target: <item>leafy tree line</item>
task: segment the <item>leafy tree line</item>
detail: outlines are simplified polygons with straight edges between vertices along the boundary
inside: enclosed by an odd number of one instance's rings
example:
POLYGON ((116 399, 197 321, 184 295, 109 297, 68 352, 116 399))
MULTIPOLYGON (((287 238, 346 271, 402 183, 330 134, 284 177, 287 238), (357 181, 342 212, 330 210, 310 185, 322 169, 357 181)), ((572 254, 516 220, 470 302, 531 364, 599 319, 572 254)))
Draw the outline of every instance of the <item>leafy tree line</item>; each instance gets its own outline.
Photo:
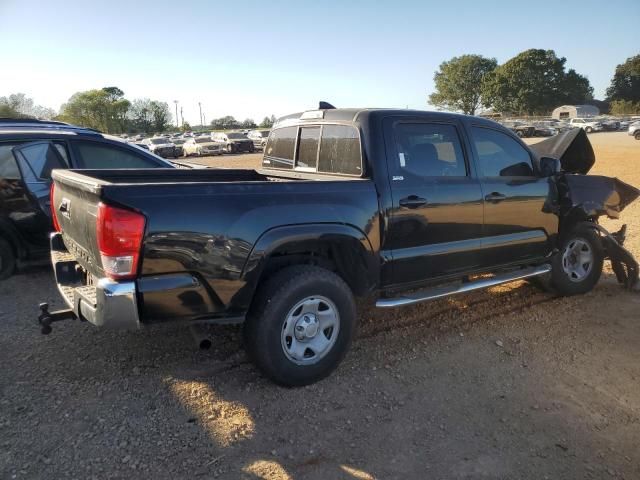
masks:
POLYGON ((109 133, 140 132, 156 132, 165 130, 172 125, 172 116, 168 103, 145 98, 129 101, 124 96, 124 92, 117 87, 105 87, 101 89, 96 89, 75 93, 61 108, 60 114, 57 118, 63 121, 95 129, 109 133))
POLYGON ((243 121, 238 121, 232 116, 225 116, 211 121, 210 126, 215 130, 225 130, 236 129, 271 128, 275 122, 276 119, 274 115, 270 117, 265 117, 259 125, 252 119, 248 118, 243 121))
MULTIPOLYGON (((572 69, 565 69, 566 58, 557 56, 553 50, 531 49, 520 53, 503 64, 498 66, 496 59, 483 57, 479 55, 463 55, 442 63, 434 76, 435 90, 429 97, 430 103, 438 107, 473 115, 482 107, 524 115, 545 115, 559 105, 567 104, 596 103, 593 97, 593 90, 587 78, 572 69)), ((634 113, 640 111, 640 55, 629 59, 617 68, 610 87, 607 91, 607 102, 611 104, 611 113, 634 113)))
POLYGON ((29 98, 23 93, 17 93, 6 96, 0 97, 0 117, 19 118, 33 118, 52 119, 56 116, 56 112, 53 109, 34 104, 33 99, 29 98))

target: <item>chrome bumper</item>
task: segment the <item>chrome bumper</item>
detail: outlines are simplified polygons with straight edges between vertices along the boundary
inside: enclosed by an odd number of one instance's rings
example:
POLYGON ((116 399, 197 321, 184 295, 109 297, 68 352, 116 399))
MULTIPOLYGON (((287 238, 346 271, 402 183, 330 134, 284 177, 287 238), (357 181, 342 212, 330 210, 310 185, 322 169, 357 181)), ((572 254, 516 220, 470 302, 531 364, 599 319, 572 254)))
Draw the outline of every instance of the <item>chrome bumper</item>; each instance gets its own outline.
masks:
POLYGON ((78 318, 89 322, 96 326, 112 329, 132 330, 140 328, 140 324, 136 296, 136 285, 134 281, 119 282, 106 278, 97 279, 92 285, 86 285, 83 281, 84 275, 80 273, 78 263, 65 247, 60 233, 53 233, 50 238, 51 248, 51 259, 56 279, 57 287, 66 303, 78 318))

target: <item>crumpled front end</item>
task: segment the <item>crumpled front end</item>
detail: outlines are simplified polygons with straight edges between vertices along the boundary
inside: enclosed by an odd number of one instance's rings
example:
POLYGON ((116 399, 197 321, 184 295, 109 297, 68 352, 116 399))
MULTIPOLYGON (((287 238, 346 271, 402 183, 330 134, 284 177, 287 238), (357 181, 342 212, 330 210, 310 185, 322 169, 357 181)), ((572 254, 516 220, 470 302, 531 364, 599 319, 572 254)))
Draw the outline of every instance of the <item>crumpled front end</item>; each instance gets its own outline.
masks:
POLYGON ((561 231, 563 225, 574 225, 579 222, 588 222, 599 233, 605 253, 605 257, 611 261, 612 268, 619 282, 631 290, 638 282, 639 274, 638 263, 633 256, 624 246, 626 231, 626 224, 618 232, 610 233, 598 223, 598 218, 604 215, 610 218, 619 219, 621 211, 640 196, 640 190, 616 178, 597 175, 586 175, 595 163, 595 154, 586 134, 580 129, 574 129, 531 146, 539 159, 546 156, 559 159, 562 167, 561 172, 550 179, 554 186, 552 198, 547 204, 548 208, 560 217, 561 231))

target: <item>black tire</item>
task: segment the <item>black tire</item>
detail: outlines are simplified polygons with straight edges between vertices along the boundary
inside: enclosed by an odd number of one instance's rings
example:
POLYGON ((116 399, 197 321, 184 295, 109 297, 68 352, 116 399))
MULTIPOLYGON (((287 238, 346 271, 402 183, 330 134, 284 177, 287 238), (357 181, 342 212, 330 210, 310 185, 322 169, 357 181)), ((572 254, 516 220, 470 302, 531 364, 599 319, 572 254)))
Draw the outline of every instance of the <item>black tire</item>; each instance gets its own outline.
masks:
POLYGON ((251 144, 249 148, 249 153, 253 153, 255 152, 255 148, 253 144, 251 144))
MULTIPOLYGON (((357 319, 355 303, 348 285, 337 275, 323 268, 305 265, 285 268, 267 280, 257 293, 244 326, 245 347, 249 356, 257 367, 271 380, 283 386, 294 387, 308 385, 328 376, 338 365, 346 354, 356 331, 357 319), (338 331, 331 345, 315 363, 301 365, 292 360, 285 351, 285 334, 286 323, 294 308, 301 302, 317 296, 323 297, 333 303, 338 315, 338 331)), ((302 313, 297 313, 299 319, 303 317, 302 313)), ((304 356, 309 351, 305 349, 304 356)))
POLYGON ((4 239, 0 237, 0 281, 8 278, 14 273, 16 264, 16 260, 15 255, 13 249, 9 243, 4 239))
POLYGON ((235 151, 233 144, 228 144, 226 147, 226 149, 227 153, 231 154, 234 153, 234 149, 235 151))
MULTIPOLYGON (((563 296, 568 296, 586 293, 593 289, 601 276, 604 258, 604 252, 600 238, 593 227, 586 223, 579 223, 569 232, 561 236, 559 253, 554 256, 552 263, 552 268, 549 285, 554 292, 563 296), (591 261, 582 265, 584 271, 584 265, 589 265, 583 277, 567 271, 572 269, 572 256, 570 252, 572 248, 587 254, 591 261), (583 245, 582 250, 579 246, 583 245)), ((576 264, 580 263, 577 259, 576 264)))
POLYGON ((640 131, 636 131, 638 132, 635 132, 634 137, 636 140, 640 140, 640 131))
POLYGON ((517 132, 516 130, 516 135, 521 138, 525 136, 524 132, 523 132, 519 130, 517 132))
POLYGON ((591 127, 587 127, 586 126, 585 131, 587 134, 592 133, 592 129, 591 127))

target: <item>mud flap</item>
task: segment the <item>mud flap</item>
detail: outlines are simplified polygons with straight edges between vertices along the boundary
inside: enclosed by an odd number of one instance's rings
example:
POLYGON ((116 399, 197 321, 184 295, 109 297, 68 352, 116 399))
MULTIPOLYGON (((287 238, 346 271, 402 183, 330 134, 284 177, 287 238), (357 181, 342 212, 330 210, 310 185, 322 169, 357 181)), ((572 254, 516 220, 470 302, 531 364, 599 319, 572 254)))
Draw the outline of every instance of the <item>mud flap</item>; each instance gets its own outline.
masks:
POLYGON ((606 229, 599 225, 593 223, 593 227, 598 230, 601 236, 603 247, 605 250, 605 258, 609 259, 615 274, 619 283, 623 285, 626 289, 633 290, 639 279, 639 267, 638 263, 630 252, 623 246, 625 239, 627 226, 623 225, 619 231, 614 233, 609 233, 606 229))

